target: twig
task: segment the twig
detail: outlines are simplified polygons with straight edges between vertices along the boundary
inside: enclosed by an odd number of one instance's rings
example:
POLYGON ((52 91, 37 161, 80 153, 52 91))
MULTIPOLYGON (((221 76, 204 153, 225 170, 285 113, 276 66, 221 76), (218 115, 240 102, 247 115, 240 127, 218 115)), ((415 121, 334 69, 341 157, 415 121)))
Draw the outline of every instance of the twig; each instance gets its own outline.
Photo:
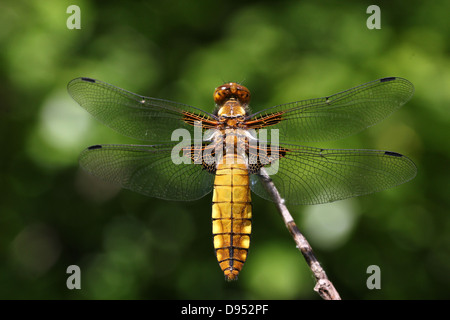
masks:
POLYGON ((314 289, 324 300, 341 300, 340 296, 332 283, 328 278, 324 270, 321 266, 314 254, 312 248, 306 239, 296 225, 284 202, 284 200, 280 195, 272 180, 265 169, 261 167, 260 174, 261 179, 276 205, 284 221, 296 244, 296 246, 302 253, 316 280, 316 284, 314 289))

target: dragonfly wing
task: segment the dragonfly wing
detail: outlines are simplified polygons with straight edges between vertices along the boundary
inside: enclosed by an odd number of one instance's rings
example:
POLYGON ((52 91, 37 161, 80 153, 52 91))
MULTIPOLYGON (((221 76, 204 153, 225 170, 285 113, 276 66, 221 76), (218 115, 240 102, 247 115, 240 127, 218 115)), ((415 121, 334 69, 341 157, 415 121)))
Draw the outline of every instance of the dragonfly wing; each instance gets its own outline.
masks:
MULTIPOLYGON (((304 204, 308 205, 332 202, 338 200, 368 194, 379 191, 407 182, 415 176, 417 170, 415 164, 408 158, 395 152, 372 150, 324 149, 291 145, 282 145, 280 149, 281 159, 275 160, 267 170, 281 196, 290 204, 304 204)), ((253 192, 266 199, 273 201, 265 188, 258 175, 251 175, 251 188, 253 192)))
POLYGON ((77 102, 97 119, 106 125, 124 135, 141 140, 148 141, 152 141, 156 143, 163 142, 170 142, 172 133, 176 129, 186 129, 193 133, 193 122, 197 120, 202 122, 204 129, 213 127, 215 123, 215 116, 193 107, 179 103, 166 100, 141 96, 98 80, 87 78, 77 78, 69 82, 68 86, 68 90, 73 99, 77 102))
POLYGON ((208 194, 212 189, 214 176, 207 171, 203 170, 201 165, 191 164, 189 158, 189 164, 180 163, 176 165, 172 160, 171 153, 175 145, 168 145, 143 146, 135 145, 98 145, 87 148, 80 155, 80 165, 87 171, 104 180, 116 183, 127 189, 149 196, 169 200, 196 200, 208 194))
POLYGON ((289 103, 269 108, 249 116, 247 124, 250 129, 278 129, 279 141, 290 143, 336 140, 356 133, 379 122, 408 101, 414 93, 414 87, 408 80, 396 77, 391 77, 373 81, 333 95, 326 97, 289 103))

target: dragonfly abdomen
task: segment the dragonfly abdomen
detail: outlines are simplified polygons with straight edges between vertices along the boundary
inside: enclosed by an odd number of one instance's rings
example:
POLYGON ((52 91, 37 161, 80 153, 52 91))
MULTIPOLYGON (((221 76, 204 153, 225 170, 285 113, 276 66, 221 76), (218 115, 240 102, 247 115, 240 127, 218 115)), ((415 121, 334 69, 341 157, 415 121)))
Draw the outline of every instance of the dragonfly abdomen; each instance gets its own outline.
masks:
POLYGON ((213 234, 214 244, 217 260, 225 275, 225 279, 229 281, 236 279, 243 266, 247 257, 248 249, 250 244, 251 224, 251 197, 249 183, 249 173, 246 165, 237 161, 238 156, 234 155, 226 155, 223 163, 218 165, 214 184, 214 188, 212 210, 213 234))

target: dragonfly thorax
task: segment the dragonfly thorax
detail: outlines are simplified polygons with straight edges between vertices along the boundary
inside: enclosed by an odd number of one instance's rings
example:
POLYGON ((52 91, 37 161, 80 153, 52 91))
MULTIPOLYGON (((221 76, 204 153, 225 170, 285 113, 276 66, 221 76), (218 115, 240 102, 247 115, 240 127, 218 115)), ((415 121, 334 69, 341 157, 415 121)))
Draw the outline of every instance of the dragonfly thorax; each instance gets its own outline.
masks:
POLYGON ((247 114, 247 110, 246 106, 243 106, 240 102, 233 98, 231 98, 222 105, 217 111, 217 116, 219 116, 219 121, 222 123, 226 122, 232 126, 230 122, 243 122, 245 119, 245 115, 247 114))

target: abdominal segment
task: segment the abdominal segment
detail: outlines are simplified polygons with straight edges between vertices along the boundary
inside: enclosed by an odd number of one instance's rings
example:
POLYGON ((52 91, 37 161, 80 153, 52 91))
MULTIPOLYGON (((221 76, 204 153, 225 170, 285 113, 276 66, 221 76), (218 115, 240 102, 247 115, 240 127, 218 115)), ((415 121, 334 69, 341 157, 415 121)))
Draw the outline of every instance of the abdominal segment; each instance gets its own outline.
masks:
POLYGON ((227 164, 226 160, 224 164, 218 164, 214 185, 212 218, 213 226, 213 231, 214 247, 219 264, 225 275, 225 279, 229 281, 236 280, 239 273, 246 259, 250 242, 251 226, 251 198, 249 184, 249 174, 245 164, 239 163, 235 163, 227 164))

